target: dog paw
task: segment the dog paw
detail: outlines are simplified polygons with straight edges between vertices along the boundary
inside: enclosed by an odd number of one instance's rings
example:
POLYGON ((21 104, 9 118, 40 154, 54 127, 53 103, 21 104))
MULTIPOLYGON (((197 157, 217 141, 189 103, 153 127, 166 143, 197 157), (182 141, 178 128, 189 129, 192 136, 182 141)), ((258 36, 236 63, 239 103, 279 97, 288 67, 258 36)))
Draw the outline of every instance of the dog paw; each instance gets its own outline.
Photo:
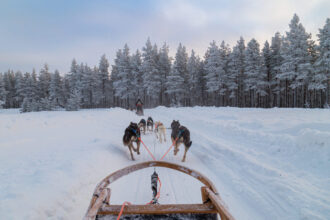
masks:
POLYGON ((140 152, 138 150, 137 154, 140 155, 140 152))

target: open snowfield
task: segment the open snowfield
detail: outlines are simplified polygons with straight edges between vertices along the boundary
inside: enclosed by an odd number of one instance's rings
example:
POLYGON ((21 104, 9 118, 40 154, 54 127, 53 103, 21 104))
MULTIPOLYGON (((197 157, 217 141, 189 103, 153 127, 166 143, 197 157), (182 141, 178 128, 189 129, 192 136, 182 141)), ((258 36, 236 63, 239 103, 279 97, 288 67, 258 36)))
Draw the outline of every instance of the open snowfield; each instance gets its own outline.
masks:
MULTIPOLYGON (((250 109, 203 107, 187 108, 169 108, 159 107, 155 109, 145 110, 145 115, 161 121, 168 127, 174 118, 190 129, 193 143, 184 165, 202 172, 214 182, 230 211, 236 219, 296 219, 307 220, 330 219, 330 110, 324 109, 250 109)), ((112 109, 86 110, 75 112, 42 112, 19 114, 17 110, 0 110, 0 219, 81 219, 85 213, 96 184, 109 174, 123 167, 151 159, 141 144, 141 155, 135 155, 136 161, 131 161, 128 148, 123 146, 122 141, 123 132, 131 120, 137 122, 142 118, 132 112, 117 108, 112 109)), ((200 184, 190 177, 170 170, 157 169, 162 185, 160 203, 192 203, 201 202, 200 193, 200 184)), ((122 179, 113 185, 111 202, 121 204, 125 201, 143 204, 149 202, 151 198, 150 179, 153 169, 145 169, 122 179)), ((158 159, 164 154, 170 145, 170 130, 167 130, 167 142, 160 145, 153 134, 143 135, 142 139, 155 154, 158 159)), ((182 164, 183 146, 176 158, 171 151, 165 160, 182 164)))

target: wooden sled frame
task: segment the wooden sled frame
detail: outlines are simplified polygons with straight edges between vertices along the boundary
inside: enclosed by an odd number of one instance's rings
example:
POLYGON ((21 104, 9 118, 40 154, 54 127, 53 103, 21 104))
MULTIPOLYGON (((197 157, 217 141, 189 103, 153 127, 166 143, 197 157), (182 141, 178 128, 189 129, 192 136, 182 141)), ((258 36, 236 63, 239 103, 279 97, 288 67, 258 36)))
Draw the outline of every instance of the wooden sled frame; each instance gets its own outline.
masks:
POLYGON ((164 204, 148 205, 129 205, 124 208, 123 214, 160 214, 183 213, 218 213, 222 220, 234 220, 233 216, 229 212, 226 207, 214 185, 207 177, 198 172, 183 166, 177 164, 161 161, 149 161, 147 162, 140 163, 126 167, 111 174, 102 180, 97 186, 95 190, 86 214, 83 220, 95 220, 97 215, 118 215, 122 206, 123 205, 110 205, 110 200, 111 190, 107 187, 118 179, 135 171, 151 167, 163 167, 179 171, 191 176, 198 180, 204 184, 201 188, 202 204, 170 204, 162 205, 164 204))

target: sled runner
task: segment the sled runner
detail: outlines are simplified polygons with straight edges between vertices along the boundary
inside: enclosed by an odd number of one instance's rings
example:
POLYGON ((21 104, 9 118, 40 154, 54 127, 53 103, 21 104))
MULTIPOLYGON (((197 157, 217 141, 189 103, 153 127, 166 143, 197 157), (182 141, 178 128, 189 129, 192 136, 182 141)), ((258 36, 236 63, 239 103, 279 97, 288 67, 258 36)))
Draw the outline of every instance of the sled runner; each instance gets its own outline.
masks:
POLYGON ((179 220, 183 219, 208 220, 220 219, 218 217, 222 220, 232 220, 234 219, 225 206, 212 182, 205 176, 198 172, 183 166, 167 162, 159 161, 149 161, 126 167, 111 174, 102 180, 97 186, 95 190, 86 214, 83 220, 96 220, 94 219, 104 220, 117 219, 119 214, 121 214, 121 219, 136 219, 175 219, 179 220), (110 203, 111 189, 106 187, 118 179, 133 172, 150 167, 163 167, 182 172, 195 178, 205 185, 201 187, 202 204, 158 204, 136 205, 115 205, 110 203))

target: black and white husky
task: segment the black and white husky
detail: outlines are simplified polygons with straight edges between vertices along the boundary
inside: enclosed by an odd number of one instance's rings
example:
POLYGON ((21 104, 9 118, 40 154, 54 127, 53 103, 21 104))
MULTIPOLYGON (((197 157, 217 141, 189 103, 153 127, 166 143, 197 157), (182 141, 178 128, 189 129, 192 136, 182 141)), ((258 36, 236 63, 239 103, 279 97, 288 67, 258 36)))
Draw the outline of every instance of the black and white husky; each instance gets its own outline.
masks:
POLYGON ((147 122, 147 130, 152 132, 153 130, 154 122, 152 118, 150 117, 148 117, 147 122))
POLYGON ((185 147, 185 150, 182 162, 185 162, 186 158, 186 154, 192 144, 192 142, 190 139, 190 131, 185 127, 180 125, 179 121, 177 121, 173 120, 173 121, 171 124, 172 131, 171 136, 172 141, 174 144, 174 155, 176 155, 178 153, 180 144, 183 143, 185 147))
POLYGON ((123 144, 128 147, 131 155, 131 159, 134 160, 134 158, 132 150, 136 152, 138 153, 136 154, 140 154, 140 138, 139 140, 140 134, 140 130, 137 124, 132 122, 131 122, 129 126, 125 129, 125 132, 123 138, 123 144), (136 142, 137 146, 137 148, 134 148, 133 143, 134 142, 136 142))
POLYGON ((143 132, 144 135, 146 131, 146 123, 145 119, 141 119, 139 123, 138 124, 139 129, 143 132))

